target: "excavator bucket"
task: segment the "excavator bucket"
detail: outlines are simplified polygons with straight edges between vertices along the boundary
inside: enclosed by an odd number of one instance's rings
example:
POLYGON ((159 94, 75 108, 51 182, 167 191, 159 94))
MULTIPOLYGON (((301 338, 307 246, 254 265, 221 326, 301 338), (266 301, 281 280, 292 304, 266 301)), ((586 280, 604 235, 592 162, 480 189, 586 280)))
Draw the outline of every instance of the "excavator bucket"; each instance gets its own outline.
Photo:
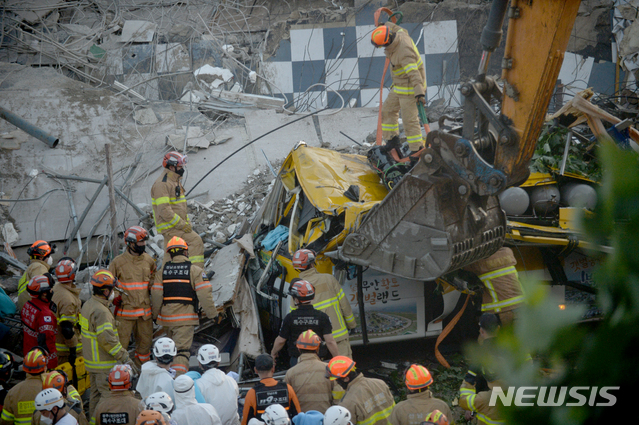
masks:
MULTIPOLYGON (((502 246, 506 232, 506 217, 495 194, 480 196, 469 181, 469 175, 462 177, 442 157, 430 148, 426 148, 415 166, 393 189, 379 205, 369 211, 358 228, 347 236, 339 251, 339 257, 348 262, 410 279, 421 280, 431 280, 490 255, 502 246)), ((446 138, 451 146, 455 145, 455 136, 433 133, 429 135, 429 140, 440 140, 446 138)), ((446 143, 442 143, 439 152, 446 153, 446 143)), ((481 184, 479 176, 474 183, 481 184)))

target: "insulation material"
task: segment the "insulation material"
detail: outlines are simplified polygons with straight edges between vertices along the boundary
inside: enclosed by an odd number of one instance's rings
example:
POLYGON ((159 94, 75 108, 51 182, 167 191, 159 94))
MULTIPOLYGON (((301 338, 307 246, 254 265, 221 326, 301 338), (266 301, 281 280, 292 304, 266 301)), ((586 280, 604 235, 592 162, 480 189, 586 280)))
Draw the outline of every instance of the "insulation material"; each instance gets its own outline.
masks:
POLYGON ((253 359, 262 353, 262 348, 259 335, 259 329, 260 325, 259 318, 255 303, 253 299, 254 295, 246 279, 242 277, 239 282, 239 290, 233 307, 234 313, 240 317, 240 332, 237 344, 233 353, 232 360, 238 357, 240 353, 244 353, 253 359))

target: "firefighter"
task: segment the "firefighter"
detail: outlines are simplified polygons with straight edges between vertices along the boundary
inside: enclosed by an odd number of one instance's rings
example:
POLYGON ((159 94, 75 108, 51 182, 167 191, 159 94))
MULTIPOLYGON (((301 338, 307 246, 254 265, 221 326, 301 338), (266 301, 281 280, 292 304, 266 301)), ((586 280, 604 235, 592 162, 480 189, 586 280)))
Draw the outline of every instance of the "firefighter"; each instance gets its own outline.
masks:
POLYGON ((93 290, 92 296, 82 307, 80 320, 82 332, 83 354, 90 381, 90 394, 89 413, 91 425, 95 424, 94 411, 101 397, 109 395, 108 376, 110 369, 117 364, 130 364, 135 371, 134 363, 130 361, 128 353, 122 346, 120 342, 115 319, 109 308, 114 297, 114 292, 118 281, 108 270, 100 269, 92 276, 91 283, 93 290))
MULTIPOLYGON (((58 371, 52 371, 43 375, 43 390, 52 388, 58 390, 63 396, 67 410, 77 421, 81 425, 88 425, 88 422, 84 413, 83 408, 82 401, 79 395, 73 386, 69 389, 67 388, 68 382, 67 377, 58 371), (72 393, 77 394, 77 398, 71 396, 72 393)), ((42 423, 41 416, 41 412, 37 411, 33 413, 32 425, 38 425, 42 423)))
POLYGON ((30 425, 33 413, 35 409, 34 404, 34 399, 42 390, 43 383, 41 375, 46 372, 47 365, 47 361, 46 357, 40 348, 35 348, 28 352, 23 361, 23 369, 26 374, 26 379, 19 383, 9 390, 6 396, 0 418, 0 425, 30 425))
POLYGON ((425 104, 426 82, 425 68, 419 52, 412 39, 405 29, 389 21, 373 30, 371 37, 372 44, 376 47, 384 47, 384 51, 391 64, 392 86, 382 106, 382 125, 383 137, 387 142, 387 146, 399 146, 399 128, 398 121, 400 109, 408 144, 412 152, 418 152, 423 146, 423 139, 419 119, 417 103, 425 104))
POLYGON ((140 412, 140 400, 136 398, 132 389, 131 391, 133 374, 132 369, 127 365, 115 365, 110 371, 108 377, 109 395, 102 398, 95 411, 96 425, 111 425, 115 424, 126 425, 134 425, 140 412))
POLYGON ((424 417, 433 411, 438 410, 444 413, 447 417, 452 418, 451 412, 449 407, 444 401, 434 397, 428 387, 434 382, 430 373, 424 366, 413 364, 405 371, 405 384, 408 391, 407 400, 401 402, 396 405, 389 419, 390 423, 397 425, 419 425, 424 421, 424 417))
MULTIPOLYGON (((202 238, 193 230, 187 214, 187 202, 184 189, 180 181, 184 173, 188 157, 177 152, 168 152, 163 159, 163 172, 153 184, 151 191, 153 215, 156 228, 164 237, 165 246, 172 237, 176 236, 186 241, 190 249, 190 259, 193 264, 204 268, 204 250, 202 238)), ((166 252, 163 263, 170 261, 170 256, 166 252)))
POLYGON ((466 270, 475 273, 483 283, 484 287, 482 295, 482 302, 481 309, 482 313, 493 313, 497 315, 504 326, 514 321, 517 315, 516 310, 521 307, 524 301, 524 292, 521 284, 518 278, 518 274, 515 266, 517 262, 514 256, 512 249, 507 247, 502 247, 494 254, 484 259, 478 261, 464 268, 466 270))
POLYGON ((150 296, 150 287, 154 279, 156 268, 155 262, 149 254, 145 253, 146 243, 149 237, 148 231, 139 226, 132 226, 125 231, 124 237, 126 245, 126 250, 112 261, 108 270, 115 276, 125 293, 116 299, 116 316, 119 324, 118 329, 121 345, 127 351, 132 333, 136 342, 135 361, 138 366, 150 360, 150 354, 153 332, 153 327, 150 296))
POLYGON ((262 416, 268 406, 275 404, 281 404, 286 410, 290 419, 302 411, 301 410, 298 399, 293 388, 288 384, 279 382, 272 378, 276 367, 272 357, 267 354, 262 354, 256 357, 254 370, 260 376, 260 382, 249 390, 245 398, 242 420, 242 425, 247 425, 250 419, 255 418, 259 420, 265 420, 262 416))
POLYGON ((293 267, 300 272, 298 277, 311 283, 315 289, 315 296, 311 303, 315 309, 325 312, 330 318, 332 325, 332 335, 337 344, 339 355, 346 356, 352 358, 352 352, 349 339, 349 330, 356 328, 356 322, 350 304, 337 280, 332 275, 325 273, 319 273, 315 266, 315 261, 316 255, 312 250, 306 249, 301 249, 295 252, 292 261, 293 267))
POLYGON ((21 318, 23 326, 23 352, 25 356, 30 349, 36 346, 40 346, 44 348, 48 351, 47 355, 48 369, 54 369, 58 363, 56 344, 57 324, 55 304, 51 303, 54 281, 50 273, 33 277, 29 283, 27 290, 31 297, 31 300, 25 303, 21 311, 21 318))
POLYGON ((51 388, 42 390, 34 399, 35 409, 41 413, 40 421, 46 425, 78 425, 78 422, 69 412, 63 396, 57 389, 51 388))
POLYGON ((30 262, 29 265, 19 281, 18 288, 17 310, 20 311, 25 303, 30 300, 29 294, 26 290, 28 284, 33 277, 44 274, 49 272, 52 265, 53 264, 51 256, 53 250, 50 244, 43 240, 38 240, 31 245, 27 252, 30 258, 30 262))
POLYGON ((475 415, 480 423, 489 424, 503 424, 503 417, 499 412, 499 406, 490 406, 490 401, 492 396, 492 392, 495 387, 502 387, 502 382, 496 379, 491 379, 487 384, 489 388, 485 391, 478 391, 476 385, 476 376, 469 371, 465 377, 460 388, 459 406, 470 413, 475 415))
POLYGON ((173 400, 175 397, 173 386, 173 380, 176 375, 176 371, 170 367, 177 353, 176 346, 173 340, 169 338, 163 337, 157 340, 154 345, 153 352, 155 360, 145 363, 142 367, 139 379, 137 383, 136 390, 144 399, 155 392, 165 391, 173 400))
POLYGON ((355 367, 356 363, 350 358, 342 356, 332 358, 326 367, 326 377, 337 382, 346 392, 339 405, 345 408, 351 413, 354 424, 379 425, 388 425, 389 418, 395 405, 394 399, 388 387, 382 380, 364 377, 355 367))
POLYGON ((177 348, 177 354, 172 365, 178 375, 188 372, 191 345, 192 345, 195 326, 199 325, 198 308, 199 303, 207 317, 214 319, 218 314, 213 300, 211 285, 201 268, 191 263, 186 242, 181 238, 174 236, 168 242, 166 249, 171 258, 170 262, 165 262, 158 274, 152 287, 152 314, 157 323, 163 326, 167 336, 173 340, 177 348))
POLYGON ((333 338, 331 321, 327 314, 321 311, 315 309, 311 303, 315 295, 315 290, 312 284, 302 279, 292 281, 289 293, 293 298, 296 308, 284 318, 279 334, 274 343, 271 355, 275 359, 278 353, 288 341, 288 351, 290 358, 290 365, 293 366, 297 363, 298 358, 300 354, 296 344, 297 339, 302 332, 311 329, 325 341, 326 345, 332 356, 339 356, 337 345, 333 338))
POLYGON ((57 309, 56 313, 58 326, 56 338, 56 346, 58 357, 58 363, 63 364, 69 361, 71 365, 74 365, 77 357, 77 352, 82 350, 81 339, 81 335, 79 327, 79 317, 81 306, 81 301, 79 297, 81 289, 75 285, 75 276, 78 268, 74 260, 68 257, 64 257, 58 262, 55 268, 55 273, 58 281, 53 288, 52 302, 56 305, 57 309))
POLYGON ((237 382, 218 368, 221 361, 219 350, 215 345, 209 344, 204 344, 198 351, 197 358, 200 366, 204 371, 203 375, 197 380, 197 387, 202 395, 206 403, 211 404, 216 410, 223 424, 228 425, 238 425, 240 422, 238 412, 238 406, 239 390, 237 382))
POLYGON ((14 360, 13 356, 10 352, 0 349, 0 412, 1 412, 8 390, 7 386, 12 377, 14 368, 14 360))
POLYGON ((317 353, 321 344, 321 339, 312 330, 308 330, 299 335, 296 345, 301 354, 298 363, 287 371, 285 378, 286 383, 292 386, 295 391, 299 401, 302 411, 307 412, 313 410, 320 412, 324 412, 333 404, 334 392, 333 394, 334 386, 332 381, 325 379, 325 364, 319 358, 317 353))

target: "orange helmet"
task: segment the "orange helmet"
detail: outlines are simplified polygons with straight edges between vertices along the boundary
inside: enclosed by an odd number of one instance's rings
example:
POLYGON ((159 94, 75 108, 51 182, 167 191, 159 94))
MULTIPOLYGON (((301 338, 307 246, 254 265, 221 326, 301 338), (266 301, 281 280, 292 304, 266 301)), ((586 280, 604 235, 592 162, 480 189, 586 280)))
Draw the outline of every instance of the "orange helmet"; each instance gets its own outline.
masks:
POLYGON ((55 268, 55 273, 57 278, 60 283, 74 283, 75 277, 77 270, 77 266, 74 260, 70 258, 66 257, 58 262, 55 268))
POLYGON ((186 242, 182 238, 175 236, 169 240, 165 251, 170 252, 174 250, 187 250, 188 246, 186 242))
POLYGON ((130 390, 132 383, 131 384, 132 371, 130 365, 115 365, 111 370, 108 376, 109 387, 111 391, 121 391, 130 390))
POLYGON ((438 410, 434 410, 425 417, 425 422, 434 424, 439 425, 449 425, 449 422, 447 418, 442 412, 438 410))
POLYGON ((371 36, 371 40, 372 44, 376 47, 381 47, 389 45, 391 42, 391 33, 389 27, 385 25, 381 25, 374 29, 371 36))
POLYGON ((307 249, 300 249, 295 252, 292 259, 292 263, 294 268, 298 270, 305 270, 311 266, 314 262, 316 257, 314 251, 307 249))
POLYGON ((162 164, 164 168, 168 168, 168 166, 184 166, 187 162, 187 156, 175 151, 165 153, 162 164))
POLYGON ((345 378, 351 372, 355 370, 355 362, 351 359, 345 356, 336 356, 331 359, 326 367, 326 377, 331 380, 335 380, 341 378, 345 378))
POLYGON ((46 371, 47 364, 47 360, 45 355, 40 348, 35 348, 28 352, 23 362, 23 369, 26 373, 33 374, 38 374, 42 373, 46 371))
POLYGON ((124 236, 125 242, 130 243, 134 243, 144 241, 149 239, 149 234, 146 229, 140 226, 132 226, 125 231, 124 236))
POLYGON ((109 288, 117 286, 117 280, 109 271, 105 269, 101 269, 94 274, 91 279, 91 283, 94 288, 109 288))
POLYGON ((289 290, 289 294, 301 302, 310 302, 314 298, 315 294, 315 290, 312 284, 305 280, 299 279, 293 283, 289 290))
POLYGON ((136 421, 136 425, 168 425, 163 416, 160 412, 152 410, 143 410, 138 416, 136 421))
POLYGON ((316 333, 311 330, 308 330, 301 333, 298 338, 296 342, 296 347, 301 350, 307 350, 311 351, 318 350, 321 344, 321 339, 316 333))
POLYGON ((33 297, 38 297, 42 293, 48 292, 52 290, 53 284, 52 277, 51 279, 46 275, 41 275, 35 276, 29 281, 27 288, 28 293, 33 297))
POLYGON ((49 243, 43 240, 38 240, 31 245, 28 249, 27 252, 30 257, 43 259, 52 254, 52 248, 49 243))
POLYGON ((412 364, 408 369, 405 374, 405 381, 406 385, 409 390, 416 390, 420 389, 425 388, 432 384, 433 380, 431 375, 429 371, 424 367, 420 365, 412 364))
POLYGON ((43 383, 43 389, 53 388, 56 389, 62 393, 64 393, 67 381, 63 375, 57 371, 53 371, 48 373, 44 376, 43 383))

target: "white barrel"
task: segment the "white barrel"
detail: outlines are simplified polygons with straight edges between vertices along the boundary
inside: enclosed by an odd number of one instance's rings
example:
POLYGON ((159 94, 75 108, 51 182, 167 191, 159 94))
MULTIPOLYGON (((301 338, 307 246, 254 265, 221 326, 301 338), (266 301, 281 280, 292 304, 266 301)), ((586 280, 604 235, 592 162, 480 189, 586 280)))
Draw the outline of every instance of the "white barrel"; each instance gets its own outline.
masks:
POLYGON ((556 185, 542 185, 534 188, 531 193, 530 200, 537 215, 544 216, 551 212, 555 211, 558 208, 561 197, 560 192, 556 185))
POLYGON ((591 185, 580 183, 569 183, 561 187, 561 195, 562 203, 571 207, 593 209, 597 202, 597 194, 595 189, 591 185))
POLYGON ((530 205, 530 199, 528 193, 523 189, 519 187, 510 187, 499 195, 500 204, 505 213, 510 216, 518 216, 523 215, 530 205))

